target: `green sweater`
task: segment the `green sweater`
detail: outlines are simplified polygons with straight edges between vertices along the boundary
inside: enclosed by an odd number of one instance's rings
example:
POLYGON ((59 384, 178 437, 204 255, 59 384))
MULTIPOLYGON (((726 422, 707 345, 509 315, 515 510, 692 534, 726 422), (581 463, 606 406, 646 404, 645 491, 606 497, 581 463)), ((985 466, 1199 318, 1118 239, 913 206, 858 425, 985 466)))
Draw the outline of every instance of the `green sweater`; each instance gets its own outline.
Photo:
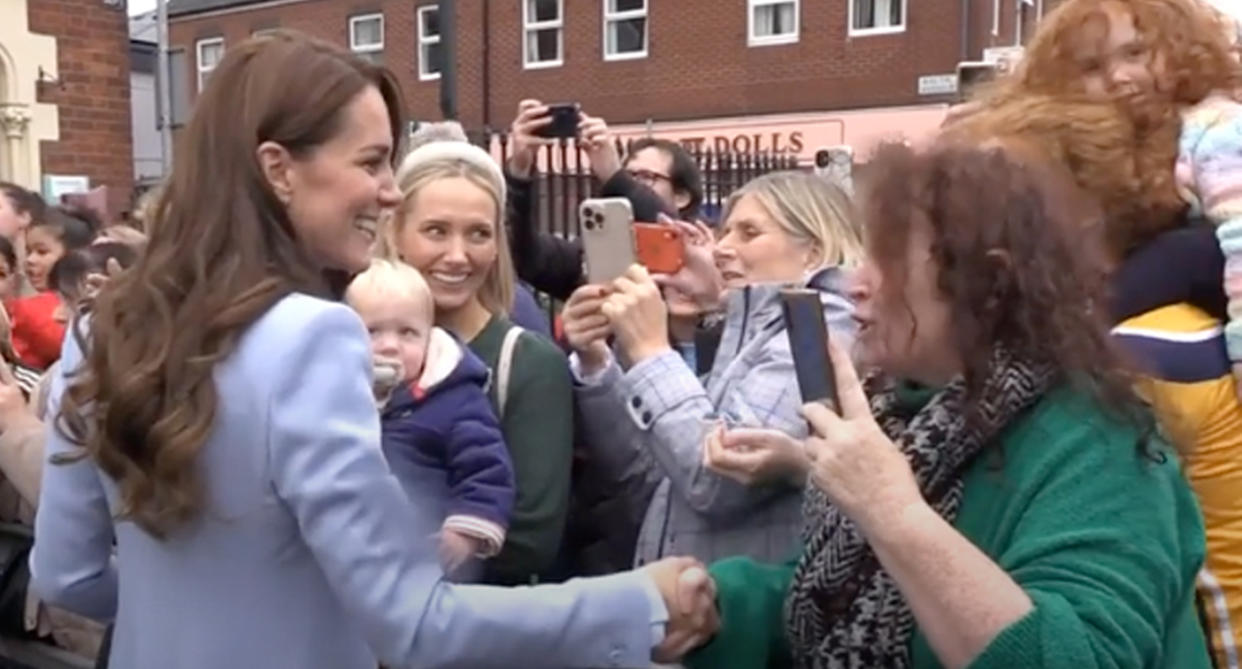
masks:
MULTIPOLYGON (((1194 607, 1194 580, 1204 558, 1204 531, 1198 506, 1171 453, 1161 464, 1135 453, 1136 432, 1102 415, 1084 396, 1063 389, 1055 391, 1009 428, 1002 438, 1002 450, 983 455, 965 474, 963 501, 954 526, 1002 567, 1028 593, 1035 605, 1031 613, 999 634, 970 666, 982 669, 1088 669, 1096 667, 1195 669, 1211 667, 1194 607)), ((723 623, 719 635, 685 664, 692 669, 773 669, 792 666, 784 631, 784 602, 795 564, 763 565, 737 558, 712 565, 723 623)), ((942 666, 917 628, 910 646, 912 668, 929 669, 942 666)))
MULTIPOLYGON (((499 555, 488 561, 484 580, 489 583, 511 585, 528 583, 551 568, 559 550, 568 511, 573 437, 573 401, 572 384, 566 357, 555 345, 535 333, 523 332, 514 348, 506 408, 501 420, 502 431, 513 463, 516 483, 516 498, 505 543, 499 555)), ((496 374, 504 336, 513 323, 496 315, 469 344, 469 348, 496 374)), ((496 390, 494 382, 489 393, 496 407, 496 390)))

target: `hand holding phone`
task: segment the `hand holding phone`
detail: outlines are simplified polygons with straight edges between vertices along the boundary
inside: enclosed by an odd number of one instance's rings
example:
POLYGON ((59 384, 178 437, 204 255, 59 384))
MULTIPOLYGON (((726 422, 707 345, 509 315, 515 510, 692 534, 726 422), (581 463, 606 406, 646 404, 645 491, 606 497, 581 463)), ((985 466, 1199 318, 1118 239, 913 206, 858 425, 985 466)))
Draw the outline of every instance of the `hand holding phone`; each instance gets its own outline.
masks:
POLYGON ((637 261, 634 238, 632 205, 627 198, 592 198, 583 201, 579 207, 579 213, 588 284, 607 284, 623 274, 637 261))
POLYGON ((671 224, 634 223, 633 227, 637 260, 653 274, 672 275, 681 270, 685 263, 685 241, 680 230, 671 224))
POLYGON ((546 138, 560 138, 571 139, 577 137, 579 123, 581 119, 580 105, 576 103, 562 103, 549 105, 547 115, 550 119, 547 123, 535 131, 535 135, 546 138))
POLYGON ((835 372, 828 348, 828 332, 823 314, 823 308, 818 291, 807 289, 791 289, 781 291, 783 313, 792 353, 796 375, 803 403, 823 402, 836 411, 838 407, 838 397, 835 382, 835 372))

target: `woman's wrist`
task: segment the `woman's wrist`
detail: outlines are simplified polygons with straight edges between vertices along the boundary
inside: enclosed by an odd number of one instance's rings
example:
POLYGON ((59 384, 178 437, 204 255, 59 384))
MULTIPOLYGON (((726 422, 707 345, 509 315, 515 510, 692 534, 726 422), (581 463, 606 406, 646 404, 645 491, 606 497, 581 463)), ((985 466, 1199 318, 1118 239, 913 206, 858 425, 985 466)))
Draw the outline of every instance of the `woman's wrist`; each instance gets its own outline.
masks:
POLYGON ((596 342, 577 351, 579 373, 585 379, 596 375, 608 366, 611 360, 611 355, 606 345, 601 342, 596 342))
POLYGON ((904 497, 883 501, 863 510, 852 516, 859 529, 871 545, 879 549, 900 546, 911 530, 927 526, 930 522, 942 520, 938 513, 919 495, 917 498, 904 497))
POLYGON ((530 179, 534 165, 534 157, 529 149, 517 149, 509 158, 507 162, 508 173, 512 176, 521 179, 530 179))
POLYGON ((659 356, 672 351, 671 347, 666 340, 663 342, 655 342, 638 345, 633 347, 627 351, 627 358, 630 362, 631 367, 635 366, 645 361, 659 356))
MULTIPOLYGON (((785 478, 790 485, 796 488, 804 488, 811 471, 812 465, 805 452, 805 448, 803 447, 793 454, 791 460, 788 471, 785 478)), ((800 448, 803 444, 799 442, 800 448)))

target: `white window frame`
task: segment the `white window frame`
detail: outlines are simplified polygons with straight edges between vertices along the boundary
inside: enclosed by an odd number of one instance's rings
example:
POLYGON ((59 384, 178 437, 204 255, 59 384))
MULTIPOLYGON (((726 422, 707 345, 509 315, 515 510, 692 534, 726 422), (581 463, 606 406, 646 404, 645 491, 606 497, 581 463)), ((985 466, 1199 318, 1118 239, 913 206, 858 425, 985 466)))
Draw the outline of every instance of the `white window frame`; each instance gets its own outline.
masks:
POLYGON ((614 12, 609 9, 613 0, 602 0, 603 20, 602 47, 605 61, 620 61, 647 58, 650 51, 650 21, 649 14, 650 0, 643 0, 643 8, 639 10, 631 10, 614 12), (643 48, 642 52, 633 52, 610 54, 608 50, 608 31, 610 23, 637 18, 644 18, 643 48))
POLYGON ((909 21, 908 11, 909 5, 908 0, 890 0, 894 2, 901 2, 902 22, 900 26, 887 26, 858 29, 853 28, 855 24, 854 17, 856 4, 860 0, 848 0, 847 25, 848 35, 852 37, 891 34, 906 32, 909 21))
POLYGON ((550 21, 533 21, 530 14, 531 0, 522 0, 522 12, 523 32, 522 36, 523 64, 524 69, 540 69, 558 67, 562 66, 564 62, 564 0, 556 0, 558 9, 557 19, 550 21), (550 29, 556 29, 558 38, 557 59, 544 61, 531 61, 531 55, 529 47, 531 33, 550 29))
POLYGON ((213 37, 209 38, 200 39, 195 42, 195 59, 197 91, 201 92, 204 86, 205 78, 212 73, 218 65, 224 54, 225 42, 223 37, 213 37), (219 46, 221 50, 220 58, 210 67, 205 68, 203 65, 203 48, 209 46, 219 46))
POLYGON ((440 79, 441 72, 427 72, 426 67, 428 60, 426 56, 429 47, 441 43, 441 36, 438 32, 434 38, 426 37, 424 33, 425 15, 433 11, 439 13, 439 4, 419 6, 417 10, 417 18, 416 22, 418 54, 418 76, 421 81, 431 81, 440 79))
POLYGON ((765 46, 797 43, 800 38, 800 0, 748 0, 747 5, 748 46, 765 46), (794 20, 792 33, 770 36, 757 36, 755 32, 755 14, 760 7, 775 6, 792 3, 794 8, 794 20))
POLYGON ((366 54, 383 53, 385 45, 385 22, 383 13, 374 13, 348 17, 348 31, 349 47, 352 52, 358 54, 366 54), (358 45, 355 40, 355 27, 359 22, 379 20, 379 44, 358 45))

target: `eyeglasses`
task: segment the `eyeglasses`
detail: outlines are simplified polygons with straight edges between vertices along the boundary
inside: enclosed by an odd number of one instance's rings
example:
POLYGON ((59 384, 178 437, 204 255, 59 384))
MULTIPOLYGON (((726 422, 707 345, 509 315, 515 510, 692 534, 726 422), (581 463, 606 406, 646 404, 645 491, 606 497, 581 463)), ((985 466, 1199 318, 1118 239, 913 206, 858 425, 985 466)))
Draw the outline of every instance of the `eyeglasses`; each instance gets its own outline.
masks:
POLYGON ((671 184, 672 181, 670 176, 646 170, 636 169, 626 170, 633 178, 639 181, 644 182, 650 185, 654 185, 662 181, 666 181, 671 184))

